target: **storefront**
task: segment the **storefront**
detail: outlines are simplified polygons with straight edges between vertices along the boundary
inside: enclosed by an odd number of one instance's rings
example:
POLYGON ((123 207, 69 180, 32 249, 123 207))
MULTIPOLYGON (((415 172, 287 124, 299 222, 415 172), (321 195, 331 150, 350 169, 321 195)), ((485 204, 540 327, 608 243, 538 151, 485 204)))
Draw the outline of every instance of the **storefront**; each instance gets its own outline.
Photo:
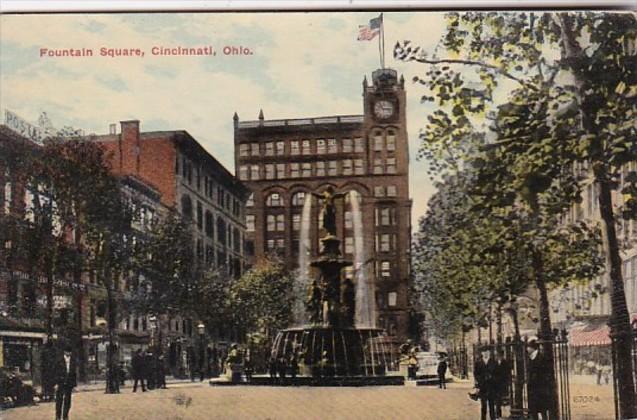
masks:
POLYGON ((612 358, 611 349, 610 328, 607 323, 608 319, 605 317, 601 317, 584 321, 580 321, 573 324, 569 330, 570 364, 571 370, 574 374, 583 375, 596 375, 601 367, 610 367, 612 358))
POLYGON ((41 382, 41 358, 40 351, 46 337, 43 328, 35 326, 30 326, 5 317, 0 317, 0 368, 8 370, 18 375, 23 382, 30 383, 35 386, 39 386, 41 382))

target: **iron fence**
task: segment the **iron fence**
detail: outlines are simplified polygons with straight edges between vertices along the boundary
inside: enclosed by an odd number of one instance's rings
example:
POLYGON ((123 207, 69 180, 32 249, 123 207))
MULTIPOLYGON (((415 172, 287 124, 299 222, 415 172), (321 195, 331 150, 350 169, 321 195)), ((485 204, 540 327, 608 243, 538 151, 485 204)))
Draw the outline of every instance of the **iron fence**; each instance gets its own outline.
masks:
MULTIPOLYGON (((620 372, 621 368, 618 360, 620 352, 619 346, 623 340, 628 340, 630 344, 630 366, 632 377, 632 392, 633 404, 637 404, 634 397, 637 395, 637 321, 632 323, 632 327, 630 331, 622 332, 615 334, 610 333, 611 343, 612 364, 613 372, 613 387, 614 397, 615 419, 622 420, 622 411, 620 406, 622 390, 620 388, 619 377, 622 372, 620 372)), ((625 395, 630 393, 630 390, 624 390, 625 395)), ((633 412, 637 412, 637 407, 633 407, 633 412)))
MULTIPOLYGON (((513 337, 507 337, 502 343, 474 344, 473 355, 480 355, 479 349, 485 345, 489 347, 493 356, 501 352, 510 373, 507 378, 507 383, 502 386, 504 392, 503 403, 510 406, 510 419, 525 419, 529 414, 529 355, 526 349, 529 343, 527 338, 513 337)), ((553 417, 563 420, 570 420, 571 416, 570 401, 569 358, 568 337, 565 330, 554 330, 550 339, 536 340, 541 354, 548 360, 552 359, 553 377, 547 379, 546 386, 552 389, 550 381, 554 381, 556 392, 551 399, 550 404, 553 417)))

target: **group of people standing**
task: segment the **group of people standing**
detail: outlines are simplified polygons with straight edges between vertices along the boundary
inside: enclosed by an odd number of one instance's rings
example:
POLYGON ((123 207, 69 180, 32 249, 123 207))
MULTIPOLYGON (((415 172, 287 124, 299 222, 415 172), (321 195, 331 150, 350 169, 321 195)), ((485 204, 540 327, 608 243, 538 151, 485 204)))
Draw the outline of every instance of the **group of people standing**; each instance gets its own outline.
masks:
POLYGON ((486 420, 487 410, 488 410, 490 419, 495 420, 502 417, 502 410, 503 402, 508 393, 508 386, 510 382, 510 367, 508 363, 505 359, 502 350, 498 351, 494 359, 491 348, 487 346, 483 346, 480 351, 481 355, 475 362, 474 367, 474 380, 478 393, 481 404, 481 419, 486 420))
MULTIPOLYGON (((481 419, 486 420, 488 410, 490 420, 502 419, 502 407, 509 394, 509 386, 511 382, 511 364, 506 360, 503 350, 497 351, 494 358, 490 346, 483 346, 480 351, 480 355, 474 363, 474 378, 477 395, 481 403, 481 419)), ((547 367, 545 358, 540 349, 539 343, 532 339, 526 346, 528 356, 526 366, 526 383, 529 418, 533 420, 550 420, 550 389, 547 385, 547 367)))
POLYGON ((291 378, 296 378, 299 369, 298 362, 298 356, 294 353, 292 353, 287 356, 282 355, 277 358, 275 354, 271 356, 268 363, 269 374, 271 379, 281 381, 285 379, 289 372, 291 378))
POLYGON ((164 360, 162 355, 156 355, 151 352, 146 352, 140 348, 133 354, 131 362, 131 371, 133 382, 133 388, 132 392, 136 392, 138 384, 140 385, 143 393, 147 389, 166 388, 166 377, 164 360))

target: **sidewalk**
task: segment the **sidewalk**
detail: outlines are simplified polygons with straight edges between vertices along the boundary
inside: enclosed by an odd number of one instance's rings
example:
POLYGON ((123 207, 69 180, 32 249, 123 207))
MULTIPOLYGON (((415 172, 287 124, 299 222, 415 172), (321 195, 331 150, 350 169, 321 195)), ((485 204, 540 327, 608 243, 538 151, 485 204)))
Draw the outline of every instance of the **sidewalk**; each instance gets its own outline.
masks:
MULTIPOLYGON (((78 386, 74 388, 74 392, 80 392, 105 391, 105 381, 92 381, 88 383, 78 384, 78 386)), ((189 379, 177 379, 173 377, 166 377, 166 383, 168 387, 171 385, 181 385, 179 386, 187 385, 198 386, 201 384, 207 384, 209 379, 205 379, 201 383, 198 378, 194 382, 189 379)), ((133 380, 127 379, 125 385, 120 385, 120 390, 131 390, 132 393, 133 380)))

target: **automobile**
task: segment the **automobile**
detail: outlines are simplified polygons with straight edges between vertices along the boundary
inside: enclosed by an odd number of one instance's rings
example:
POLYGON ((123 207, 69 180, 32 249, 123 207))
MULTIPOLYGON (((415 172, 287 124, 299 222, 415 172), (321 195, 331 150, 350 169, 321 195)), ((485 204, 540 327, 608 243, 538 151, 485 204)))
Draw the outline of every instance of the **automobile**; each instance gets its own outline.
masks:
MULTIPOLYGON (((416 375, 417 379, 423 379, 428 380, 437 381, 437 369, 439 361, 440 352, 417 352, 416 357, 419 367, 416 375)), ((447 369, 447 376, 449 371, 447 369)))

